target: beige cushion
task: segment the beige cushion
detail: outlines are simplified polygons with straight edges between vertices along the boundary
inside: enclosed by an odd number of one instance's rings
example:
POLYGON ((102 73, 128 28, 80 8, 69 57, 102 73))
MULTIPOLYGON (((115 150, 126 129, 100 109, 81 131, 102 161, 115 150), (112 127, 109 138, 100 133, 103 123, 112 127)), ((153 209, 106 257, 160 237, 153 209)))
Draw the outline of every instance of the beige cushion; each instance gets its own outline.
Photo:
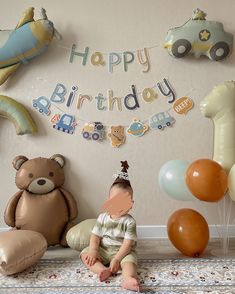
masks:
POLYGON ((47 249, 47 242, 45 238, 41 234, 37 232, 26 230, 13 230, 9 231, 0 233, 0 273, 5 275, 9 275, 17 273, 22 271, 32 265, 39 260, 47 249))
POLYGON ((89 246, 89 244, 92 228, 94 227, 96 220, 97 219, 88 219, 84 221, 83 221, 71 228, 68 232, 66 236, 66 239, 69 246, 73 249, 80 251, 84 249, 85 247, 89 246))

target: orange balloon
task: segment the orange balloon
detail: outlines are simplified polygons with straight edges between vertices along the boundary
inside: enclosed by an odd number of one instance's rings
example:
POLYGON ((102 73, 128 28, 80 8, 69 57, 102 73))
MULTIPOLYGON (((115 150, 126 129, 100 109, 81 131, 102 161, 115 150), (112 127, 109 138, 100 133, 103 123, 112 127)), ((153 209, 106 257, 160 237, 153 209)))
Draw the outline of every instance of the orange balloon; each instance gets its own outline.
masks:
POLYGON ((168 221, 167 227, 168 231, 168 236, 170 240, 177 249, 185 255, 192 257, 199 257, 206 247, 208 243, 209 239, 209 230, 208 225, 206 221, 203 216, 196 211, 191 209, 180 209, 173 213, 170 217, 168 221))
POLYGON ((210 202, 215 202, 220 200, 224 196, 228 186, 228 178, 225 170, 216 162, 212 160, 208 159, 201 159, 193 162, 188 168, 186 172, 186 183, 188 187, 192 194, 200 200, 210 202))

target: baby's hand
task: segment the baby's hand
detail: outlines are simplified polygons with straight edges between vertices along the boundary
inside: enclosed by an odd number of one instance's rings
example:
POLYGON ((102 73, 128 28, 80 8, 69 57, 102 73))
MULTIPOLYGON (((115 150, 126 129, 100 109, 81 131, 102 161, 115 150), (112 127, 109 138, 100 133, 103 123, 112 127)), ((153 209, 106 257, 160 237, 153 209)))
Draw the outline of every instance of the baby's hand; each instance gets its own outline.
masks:
POLYGON ((117 259, 113 258, 110 263, 110 267, 109 267, 111 272, 113 273, 117 273, 120 267, 120 261, 117 259))
POLYGON ((85 261, 88 266, 93 266, 95 264, 96 260, 100 260, 101 262, 101 258, 98 252, 98 250, 94 249, 89 249, 89 250, 86 256, 85 257, 85 261))

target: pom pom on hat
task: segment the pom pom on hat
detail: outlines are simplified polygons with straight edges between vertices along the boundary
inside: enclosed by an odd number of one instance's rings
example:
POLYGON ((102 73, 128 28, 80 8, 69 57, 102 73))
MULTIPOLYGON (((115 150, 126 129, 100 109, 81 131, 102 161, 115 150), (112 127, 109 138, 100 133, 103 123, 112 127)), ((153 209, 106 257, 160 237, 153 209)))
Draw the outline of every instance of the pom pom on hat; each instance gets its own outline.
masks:
POLYGON ((112 186, 118 183, 124 183, 129 186, 131 187, 127 170, 128 170, 129 166, 127 161, 121 161, 121 164, 122 170, 113 175, 114 178, 116 178, 112 185, 112 186))

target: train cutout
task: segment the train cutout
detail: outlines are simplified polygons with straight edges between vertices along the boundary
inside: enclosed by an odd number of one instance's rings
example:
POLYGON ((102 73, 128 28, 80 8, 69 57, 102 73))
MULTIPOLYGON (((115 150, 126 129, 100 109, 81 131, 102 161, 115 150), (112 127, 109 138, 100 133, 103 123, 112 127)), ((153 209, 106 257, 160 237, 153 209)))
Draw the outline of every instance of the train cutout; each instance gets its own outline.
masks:
POLYGON ((87 140, 102 141, 105 137, 105 126, 100 122, 94 122, 90 123, 86 123, 83 128, 82 131, 82 137, 87 140))

